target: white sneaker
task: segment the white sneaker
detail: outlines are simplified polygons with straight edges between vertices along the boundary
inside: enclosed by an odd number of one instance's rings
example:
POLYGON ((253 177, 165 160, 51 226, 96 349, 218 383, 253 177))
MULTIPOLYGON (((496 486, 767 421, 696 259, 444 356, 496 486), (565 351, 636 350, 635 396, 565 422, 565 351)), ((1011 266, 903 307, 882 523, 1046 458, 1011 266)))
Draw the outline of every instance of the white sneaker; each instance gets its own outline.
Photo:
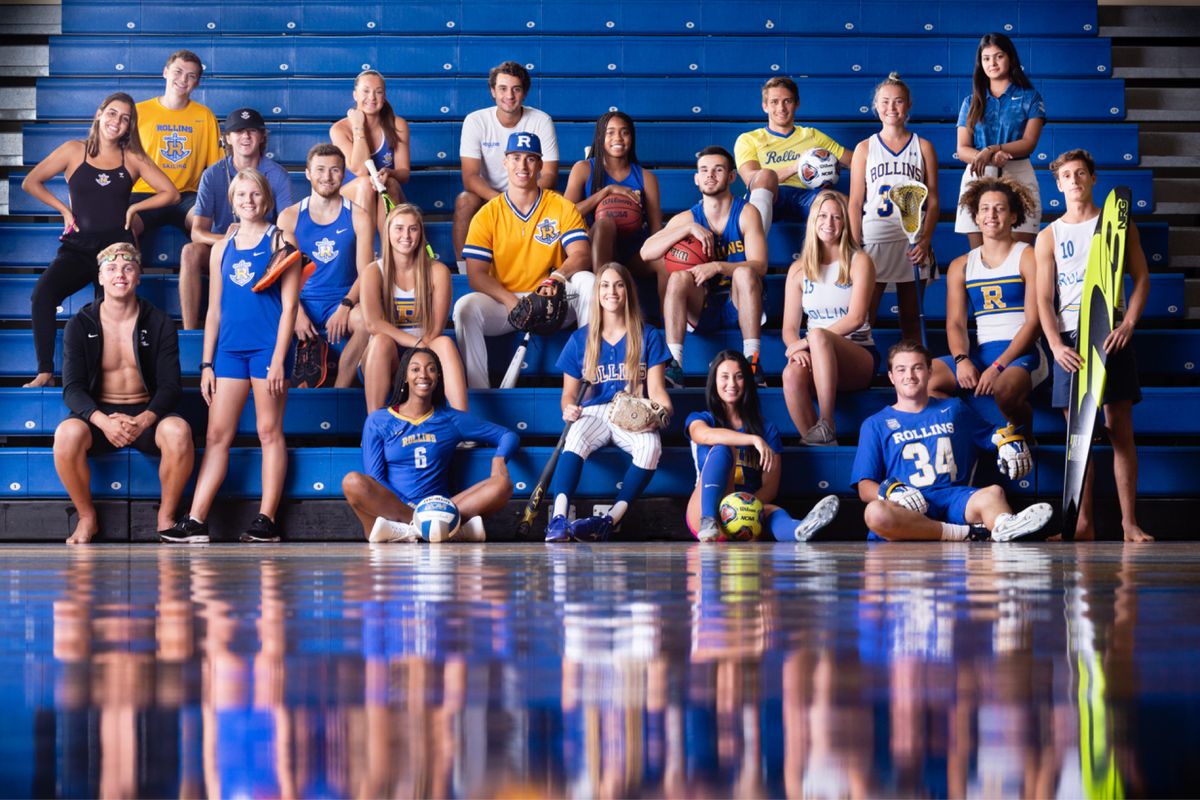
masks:
POLYGON ((1037 503, 1015 514, 1003 515, 998 519, 991 533, 992 539, 997 542, 1005 542, 1017 540, 1039 532, 1048 522, 1052 515, 1052 507, 1047 503, 1037 503))
POLYGON ((815 533, 829 524, 837 514, 840 507, 840 499, 835 495, 828 495, 820 500, 798 524, 794 534, 796 541, 801 542, 808 542, 815 533))
POLYGON ((720 541, 722 534, 715 518, 706 516, 701 518, 697 538, 702 543, 711 543, 720 541))
POLYGON ((387 519, 382 517, 378 517, 368 537, 369 543, 390 543, 395 542, 406 543, 418 542, 422 540, 420 535, 415 527, 407 523, 387 519))
POLYGON ((454 535, 450 537, 449 541, 453 542, 472 543, 481 543, 486 541, 486 534, 482 518, 478 516, 474 516, 462 523, 459 529, 454 535))

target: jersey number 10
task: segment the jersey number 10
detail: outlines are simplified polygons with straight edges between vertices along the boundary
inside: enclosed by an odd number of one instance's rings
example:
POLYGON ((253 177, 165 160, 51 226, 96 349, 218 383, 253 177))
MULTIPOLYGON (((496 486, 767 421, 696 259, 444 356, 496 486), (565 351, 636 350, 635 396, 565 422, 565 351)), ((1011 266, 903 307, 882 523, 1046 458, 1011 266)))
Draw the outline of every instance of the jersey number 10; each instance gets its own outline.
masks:
POLYGON ((950 438, 943 436, 936 439, 934 458, 931 463, 929 452, 925 442, 913 442, 903 446, 902 457, 907 461, 911 461, 917 471, 908 477, 907 483, 916 487, 924 487, 932 485, 939 475, 947 475, 952 483, 957 477, 957 468, 950 438))

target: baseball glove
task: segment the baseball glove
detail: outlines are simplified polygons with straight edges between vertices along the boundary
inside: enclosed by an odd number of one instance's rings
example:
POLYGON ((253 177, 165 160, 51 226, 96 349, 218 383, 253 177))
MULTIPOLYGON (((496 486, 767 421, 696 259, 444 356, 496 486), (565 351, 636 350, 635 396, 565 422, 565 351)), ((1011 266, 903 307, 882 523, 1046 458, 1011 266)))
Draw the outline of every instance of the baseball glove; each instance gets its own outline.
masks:
POLYGON ((564 282, 551 278, 543 282, 537 291, 520 297, 508 317, 508 323, 518 330, 531 332, 540 336, 546 336, 556 333, 562 328, 566 318, 568 307, 564 282))
POLYGON ((669 414, 666 408, 654 401, 636 397, 625 390, 616 394, 610 404, 609 421, 621 429, 633 433, 655 430, 666 427, 669 422, 669 414))

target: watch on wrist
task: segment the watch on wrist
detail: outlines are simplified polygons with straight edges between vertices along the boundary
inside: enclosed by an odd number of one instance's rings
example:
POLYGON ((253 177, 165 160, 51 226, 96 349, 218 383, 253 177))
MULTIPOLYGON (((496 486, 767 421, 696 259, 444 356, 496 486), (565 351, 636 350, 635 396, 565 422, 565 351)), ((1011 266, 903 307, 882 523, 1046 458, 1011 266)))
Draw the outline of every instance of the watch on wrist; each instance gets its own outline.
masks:
POLYGON ((202 373, 206 369, 213 369, 213 363, 205 361, 206 362, 200 362, 199 369, 202 373))
POLYGON ((340 302, 340 306, 341 305, 349 309, 353 309, 356 303, 348 297, 343 297, 340 302))
POLYGON ((968 354, 956 354, 953 358, 955 365, 956 365, 969 358, 968 354))

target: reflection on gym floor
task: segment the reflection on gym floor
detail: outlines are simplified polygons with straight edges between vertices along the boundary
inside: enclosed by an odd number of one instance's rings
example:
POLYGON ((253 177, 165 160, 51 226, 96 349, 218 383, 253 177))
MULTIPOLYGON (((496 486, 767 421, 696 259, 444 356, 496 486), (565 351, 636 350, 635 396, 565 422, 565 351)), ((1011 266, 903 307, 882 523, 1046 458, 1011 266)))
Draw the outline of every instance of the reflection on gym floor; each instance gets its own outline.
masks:
POLYGON ((0 695, 6 717, 0 742, 0 795, 49 797, 815 797, 1109 797, 1184 794, 1200 785, 1194 749, 1199 743, 1200 549, 1188 546, 953 545, 932 545, 495 547, 293 545, 253 550, 237 546, 170 550, 142 547, 6 548, 2 576, 0 695))

